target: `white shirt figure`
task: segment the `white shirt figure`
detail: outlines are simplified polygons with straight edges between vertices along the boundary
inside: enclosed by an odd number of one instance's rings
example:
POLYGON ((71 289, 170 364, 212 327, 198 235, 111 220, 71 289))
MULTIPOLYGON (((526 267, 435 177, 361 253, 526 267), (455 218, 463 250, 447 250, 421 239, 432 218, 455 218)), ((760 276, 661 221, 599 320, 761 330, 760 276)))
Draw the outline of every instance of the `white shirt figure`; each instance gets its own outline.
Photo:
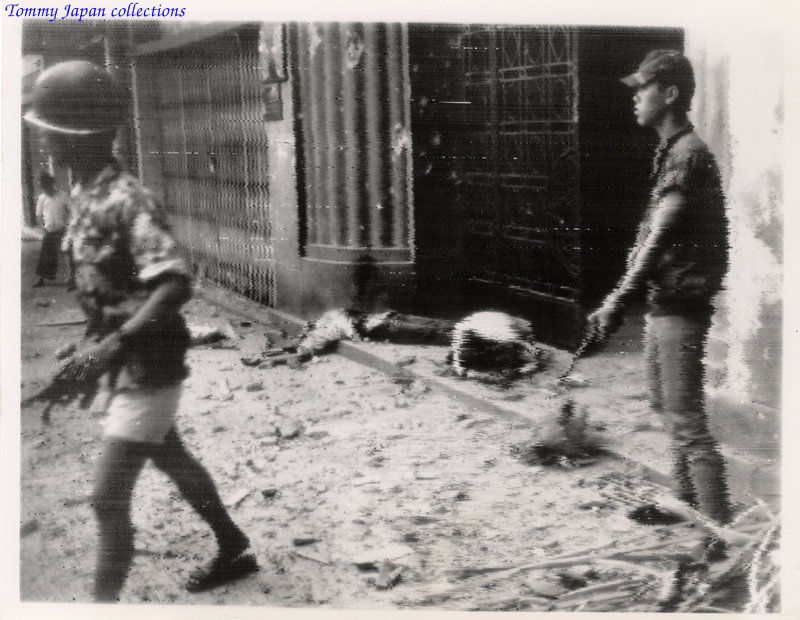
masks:
POLYGON ((61 191, 55 191, 51 196, 45 192, 41 193, 37 199, 36 210, 37 221, 42 223, 46 232, 51 233, 64 231, 71 216, 68 194, 61 191))

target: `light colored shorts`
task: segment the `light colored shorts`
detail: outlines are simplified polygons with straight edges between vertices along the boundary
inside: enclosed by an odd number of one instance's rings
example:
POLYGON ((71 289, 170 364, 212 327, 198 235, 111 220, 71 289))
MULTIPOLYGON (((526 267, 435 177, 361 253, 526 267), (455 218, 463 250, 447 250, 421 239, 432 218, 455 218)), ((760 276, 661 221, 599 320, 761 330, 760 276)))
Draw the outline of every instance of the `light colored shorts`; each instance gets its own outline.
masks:
POLYGON ((154 443, 161 444, 168 431, 173 427, 181 393, 181 383, 177 385, 151 389, 125 389, 115 393, 107 407, 106 417, 102 422, 105 436, 138 442, 154 443))

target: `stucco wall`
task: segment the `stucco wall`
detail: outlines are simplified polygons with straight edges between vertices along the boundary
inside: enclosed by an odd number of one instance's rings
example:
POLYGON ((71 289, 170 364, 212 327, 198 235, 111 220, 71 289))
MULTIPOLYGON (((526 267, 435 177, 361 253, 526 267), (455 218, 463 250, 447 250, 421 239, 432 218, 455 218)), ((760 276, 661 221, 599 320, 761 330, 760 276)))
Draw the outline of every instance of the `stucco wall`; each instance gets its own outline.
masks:
POLYGON ((686 34, 686 52, 696 68, 697 87, 692 116, 698 130, 718 159, 723 177, 730 227, 731 259, 726 291, 721 295, 710 343, 709 368, 710 385, 718 395, 744 402, 762 403, 778 408, 780 401, 780 392, 783 274, 783 174, 784 88, 783 43, 780 33, 760 31, 688 30, 686 34))

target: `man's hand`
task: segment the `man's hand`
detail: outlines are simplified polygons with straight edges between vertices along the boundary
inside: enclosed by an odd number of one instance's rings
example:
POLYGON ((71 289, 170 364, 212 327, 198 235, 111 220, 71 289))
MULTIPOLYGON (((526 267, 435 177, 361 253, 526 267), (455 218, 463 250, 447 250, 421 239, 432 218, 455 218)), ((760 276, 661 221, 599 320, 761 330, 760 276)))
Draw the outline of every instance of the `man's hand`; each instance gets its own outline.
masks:
POLYGON ((22 406, 27 406, 37 402, 44 402, 46 406, 42 414, 42 419, 45 424, 49 423, 51 408, 55 405, 66 405, 80 397, 79 405, 83 408, 89 407, 97 391, 100 378, 108 372, 116 370, 124 361, 124 349, 122 339, 119 334, 115 332, 99 342, 84 347, 68 358, 42 390, 22 402, 22 406))
POLYGON ((83 347, 70 357, 58 371, 54 380, 59 381, 70 381, 78 384, 89 383, 95 383, 103 374, 117 368, 122 361, 123 353, 123 342, 118 332, 113 332, 108 336, 97 343, 83 347))
POLYGON ((612 334, 618 330, 622 323, 623 319, 623 311, 622 306, 612 299, 607 301, 599 308, 587 317, 587 335, 591 338, 594 343, 599 344, 607 340, 612 334))

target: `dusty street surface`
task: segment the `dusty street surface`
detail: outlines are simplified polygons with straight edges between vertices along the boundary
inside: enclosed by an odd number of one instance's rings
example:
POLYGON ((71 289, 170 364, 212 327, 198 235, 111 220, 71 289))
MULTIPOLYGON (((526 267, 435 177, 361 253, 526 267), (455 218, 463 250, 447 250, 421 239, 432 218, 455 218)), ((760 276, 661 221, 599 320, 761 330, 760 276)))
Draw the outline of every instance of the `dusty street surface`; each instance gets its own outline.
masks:
MULTIPOLYGON (((274 332, 196 298, 185 307, 190 325, 234 326, 241 338, 192 349, 178 423, 185 442, 210 471, 234 517, 250 537, 261 568, 258 574, 203 594, 189 594, 182 587, 189 571, 214 553, 213 537, 165 478, 148 464, 136 487, 133 504, 137 554, 122 602, 245 605, 296 607, 516 610, 655 611, 669 592, 679 559, 691 553, 708 531, 692 522, 669 526, 641 526, 626 516, 632 508, 665 495, 665 489, 644 479, 642 464, 610 455, 579 467, 547 467, 527 461, 524 449, 553 429, 562 398, 541 379, 528 385, 523 393, 492 391, 494 400, 536 414, 528 421, 475 406, 400 372, 390 376, 334 354, 320 357, 296 370, 283 365, 264 370, 241 361, 276 343, 274 332)), ((36 406, 22 409, 21 466, 21 597, 23 601, 89 601, 96 531, 88 497, 100 442, 99 412, 72 407, 54 410, 52 425, 43 429, 36 406)), ((23 243, 22 394, 29 395, 48 377, 58 348, 81 337, 81 325, 42 325, 80 321, 81 312, 62 284, 31 290, 30 269, 38 244, 23 243)), ((592 432, 643 449, 658 426, 635 417, 647 411, 635 369, 620 363, 614 412, 625 430, 613 431, 614 418, 590 419, 592 432)), ((694 608, 737 609, 753 594, 743 582, 736 597, 711 591, 693 599, 694 608)), ((762 531, 769 510, 755 507, 743 526, 749 547, 764 543, 762 531)), ((436 373, 430 352, 400 347, 396 352, 421 373, 436 373)), ((663 441, 653 460, 668 459, 663 441)), ((770 575, 757 575, 759 588, 770 575)), ((366 343, 359 347, 392 347, 366 343)))

